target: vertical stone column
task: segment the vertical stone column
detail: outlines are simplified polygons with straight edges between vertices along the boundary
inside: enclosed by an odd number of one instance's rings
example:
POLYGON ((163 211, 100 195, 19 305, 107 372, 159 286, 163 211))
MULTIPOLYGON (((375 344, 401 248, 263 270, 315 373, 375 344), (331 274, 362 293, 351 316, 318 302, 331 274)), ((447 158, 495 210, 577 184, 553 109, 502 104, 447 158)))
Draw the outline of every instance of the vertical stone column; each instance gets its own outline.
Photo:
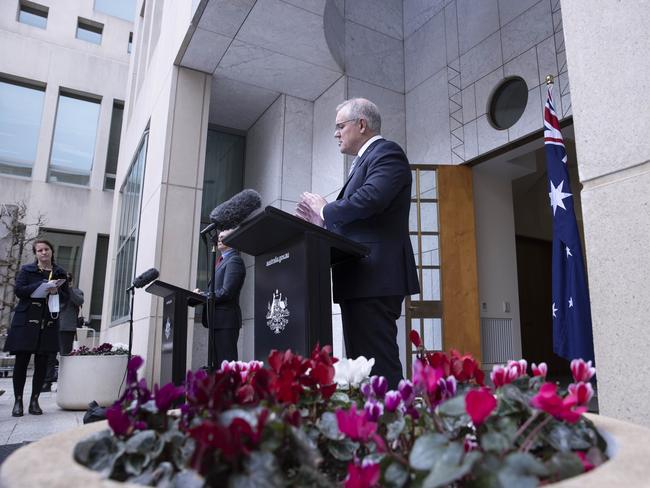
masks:
POLYGON ((574 0, 562 3, 562 10, 580 177, 583 184, 582 199, 587 261, 591 299, 600 410, 602 414, 645 424, 650 420, 650 379, 641 370, 650 355, 650 336, 647 329, 650 305, 648 242, 650 234, 650 118, 647 113, 650 102, 650 33, 647 29, 650 19, 650 8, 637 2, 620 2, 574 0))

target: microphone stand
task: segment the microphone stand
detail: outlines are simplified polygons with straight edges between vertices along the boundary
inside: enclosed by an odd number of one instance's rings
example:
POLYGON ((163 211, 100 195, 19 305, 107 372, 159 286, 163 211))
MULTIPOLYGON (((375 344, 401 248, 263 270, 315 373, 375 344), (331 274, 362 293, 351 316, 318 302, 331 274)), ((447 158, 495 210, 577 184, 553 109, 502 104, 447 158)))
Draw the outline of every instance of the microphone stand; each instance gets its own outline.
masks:
MULTIPOLYGON (((210 238, 211 248, 208 268, 209 272, 208 279, 208 293, 206 303, 206 307, 208 331, 208 372, 213 373, 217 368, 215 362, 215 336, 214 327, 216 294, 215 293, 215 282, 214 278, 216 265, 216 259, 217 247, 212 238, 210 238)), ((203 238, 207 249, 208 245, 206 234, 202 234, 202 238, 203 238)))
POLYGON ((133 324, 134 306, 134 302, 135 288, 131 287, 132 288, 128 291, 130 294, 130 303, 129 326, 129 333, 128 356, 128 360, 130 361, 132 354, 133 332, 133 324))

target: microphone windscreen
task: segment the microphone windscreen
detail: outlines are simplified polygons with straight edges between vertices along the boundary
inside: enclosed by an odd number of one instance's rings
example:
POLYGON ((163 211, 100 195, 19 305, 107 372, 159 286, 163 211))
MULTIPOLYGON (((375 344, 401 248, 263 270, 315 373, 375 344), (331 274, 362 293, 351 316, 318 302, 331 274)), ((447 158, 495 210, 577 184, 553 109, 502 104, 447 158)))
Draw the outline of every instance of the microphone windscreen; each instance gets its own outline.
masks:
POLYGON ((210 215, 211 222, 215 223, 218 229, 223 230, 231 229, 241 224, 250 214, 261 206, 261 196, 257 191, 250 189, 245 189, 213 209, 210 215))
POLYGON ((159 277, 159 272, 156 268, 151 268, 144 272, 133 280, 133 286, 136 288, 140 288, 146 285, 159 277))

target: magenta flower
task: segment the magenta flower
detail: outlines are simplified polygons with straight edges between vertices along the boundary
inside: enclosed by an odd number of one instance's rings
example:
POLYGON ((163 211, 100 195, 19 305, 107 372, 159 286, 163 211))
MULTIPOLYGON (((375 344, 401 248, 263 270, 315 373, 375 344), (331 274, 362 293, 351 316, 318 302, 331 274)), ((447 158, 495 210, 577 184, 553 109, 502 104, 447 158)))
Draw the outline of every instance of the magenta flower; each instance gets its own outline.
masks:
POLYGON ((369 399, 372 395, 373 393, 372 388, 369 382, 365 382, 361 385, 360 390, 362 394, 365 399, 369 399))
POLYGON ((432 367, 419 360, 417 360, 414 365, 413 370, 413 382, 417 390, 421 392, 425 392, 430 396, 434 395, 438 388, 438 382, 442 376, 441 370, 432 367))
POLYGON ((512 370, 501 365, 494 365, 490 375, 491 380, 495 388, 499 388, 509 383, 513 380, 512 370))
POLYGON ((132 356, 128 363, 127 368, 127 383, 131 384, 137 382, 137 370, 143 365, 144 361, 142 357, 136 355, 132 356))
POLYGON ((399 407, 402 400, 402 397, 399 391, 392 390, 387 392, 384 399, 384 403, 386 411, 391 412, 395 412, 399 407))
POLYGON ((477 427, 481 425, 490 415, 493 412, 497 405, 496 399, 489 389, 485 388, 482 388, 470 391, 465 397, 466 411, 472 420, 473 424, 477 427))
POLYGON ((547 376, 548 368, 546 363, 544 362, 543 362, 538 365, 535 364, 537 363, 532 363, 532 372, 534 377, 536 377, 540 376, 544 378, 547 376))
POLYGON ((457 387, 457 380, 452 374, 445 379, 441 378, 439 381, 439 388, 441 399, 443 400, 451 398, 456 395, 457 387))
POLYGON ((374 394, 376 398, 383 399, 385 395, 388 388, 388 384, 386 378, 382 376, 372 376, 370 379, 370 384, 372 388, 374 394))
POLYGON ((536 408, 541 410, 553 416, 559 420, 563 420, 569 423, 576 423, 587 409, 586 407, 577 405, 577 400, 573 395, 569 395, 563 400, 557 393, 557 386, 553 383, 547 382, 542 385, 538 393, 531 400, 531 405, 536 408))
POLYGON ((346 436, 355 441, 367 442, 371 436, 375 434, 377 427, 376 423, 368 420, 364 412, 357 413, 356 406, 353 404, 350 410, 346 411, 342 409, 337 409, 336 416, 339 430, 346 436))
POLYGON ((409 379, 404 379, 399 381, 398 388, 399 393, 405 406, 411 405, 415 397, 414 385, 409 379))
POLYGON ((596 369, 592 365, 591 361, 586 362, 582 359, 573 359, 570 364, 570 368, 575 382, 587 382, 596 374, 596 369))
POLYGON ((377 422, 383 413, 384 407, 381 403, 375 400, 368 400, 365 404, 364 408, 365 418, 371 422, 377 422))
POLYGON ((183 387, 176 387, 173 383, 169 383, 159 389, 157 384, 154 387, 155 404, 159 411, 166 411, 172 406, 174 402, 184 394, 184 390, 183 387))
POLYGON ((593 386, 589 383, 579 382, 577 383, 573 383, 568 386, 568 390, 569 394, 575 398, 577 405, 582 406, 587 406, 594 394, 593 386))
POLYGON ((527 374, 527 362, 525 359, 521 359, 518 361, 508 361, 507 366, 508 369, 511 370, 510 375, 516 379, 527 374))
POLYGON ((122 411, 121 405, 118 401, 106 411, 107 420, 110 427, 117 436, 124 436, 130 433, 133 427, 130 418, 126 413, 122 411))
POLYGON ((366 462, 364 461, 360 466, 353 462, 348 465, 348 476, 346 477, 344 487, 347 488, 370 488, 375 486, 379 483, 381 473, 379 464, 366 462))

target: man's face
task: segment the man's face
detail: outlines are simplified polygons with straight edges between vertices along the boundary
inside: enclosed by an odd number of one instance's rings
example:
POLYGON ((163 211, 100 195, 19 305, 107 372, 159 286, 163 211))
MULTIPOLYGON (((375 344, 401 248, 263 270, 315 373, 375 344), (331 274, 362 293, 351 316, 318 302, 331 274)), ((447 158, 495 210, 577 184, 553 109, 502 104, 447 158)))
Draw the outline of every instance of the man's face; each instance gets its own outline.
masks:
POLYGON ((217 243, 217 248, 222 255, 225 251, 229 249, 229 247, 225 245, 222 241, 222 239, 226 237, 229 233, 224 231, 219 233, 217 243))
POLYGON ((351 118, 348 110, 344 107, 336 115, 335 129, 334 136, 338 143, 340 152, 349 155, 356 155, 367 139, 367 130, 365 126, 365 120, 351 118))

